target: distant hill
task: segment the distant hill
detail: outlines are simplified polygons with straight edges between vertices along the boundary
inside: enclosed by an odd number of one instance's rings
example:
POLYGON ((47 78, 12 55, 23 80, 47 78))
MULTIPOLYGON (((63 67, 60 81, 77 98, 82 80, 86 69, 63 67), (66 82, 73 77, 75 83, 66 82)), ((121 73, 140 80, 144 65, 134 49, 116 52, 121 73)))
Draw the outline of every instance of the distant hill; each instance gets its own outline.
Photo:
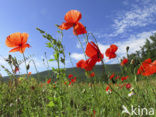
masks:
MULTIPOLYGON (((75 68, 66 68, 66 73, 67 75, 72 74, 77 77, 77 79, 81 80, 81 81, 85 80, 85 73, 83 69, 78 68, 74 67, 75 68)), ((43 81, 44 81, 50 78, 54 78, 54 75, 52 71, 51 70, 47 70, 47 71, 40 72, 37 74, 32 74, 31 76, 38 79, 38 80, 43 81)), ((106 72, 111 72, 109 73, 118 72, 122 71, 120 69, 120 65, 118 64, 108 64, 106 65, 105 66, 106 72)), ((101 78, 101 77, 103 73, 103 66, 101 65, 96 65, 93 70, 94 71, 97 78, 101 78)), ((10 77, 8 76, 4 77, 3 76, 3 80, 6 80, 10 77)), ((18 77, 19 77, 19 75, 15 76, 18 77)))

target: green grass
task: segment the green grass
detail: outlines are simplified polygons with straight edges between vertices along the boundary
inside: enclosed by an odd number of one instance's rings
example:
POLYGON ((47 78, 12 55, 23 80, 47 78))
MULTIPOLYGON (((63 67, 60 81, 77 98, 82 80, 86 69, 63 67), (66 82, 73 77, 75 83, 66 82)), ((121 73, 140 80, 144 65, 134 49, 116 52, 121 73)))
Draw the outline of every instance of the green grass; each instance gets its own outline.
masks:
MULTIPOLYGON (((125 97, 127 101, 125 101, 121 98, 114 92, 110 94, 106 94, 105 89, 107 85, 103 83, 95 83, 90 86, 88 83, 82 83, 84 82, 79 83, 77 82, 70 86, 64 85, 66 84, 60 82, 47 84, 47 83, 41 85, 41 82, 36 81, 34 78, 25 79, 21 78, 14 82, 0 82, 0 113, 1 117, 89 117, 93 116, 93 110, 97 111, 95 115, 97 117, 128 117, 128 114, 122 114, 122 105, 124 105, 130 109, 131 105, 142 108, 146 107, 147 109, 152 108, 156 109, 156 78, 155 76, 149 77, 147 78, 143 77, 139 77, 139 82, 135 83, 132 74, 131 77, 124 82, 131 82, 132 86, 137 94, 131 97, 127 97, 129 92, 124 86, 122 89, 117 88, 116 85, 112 85, 116 92, 118 92, 125 100, 125 97), (141 78, 144 79, 145 80, 141 80, 141 78)), ((122 83, 119 80, 118 84, 122 83)), ((146 117, 145 115, 141 117, 146 117)))

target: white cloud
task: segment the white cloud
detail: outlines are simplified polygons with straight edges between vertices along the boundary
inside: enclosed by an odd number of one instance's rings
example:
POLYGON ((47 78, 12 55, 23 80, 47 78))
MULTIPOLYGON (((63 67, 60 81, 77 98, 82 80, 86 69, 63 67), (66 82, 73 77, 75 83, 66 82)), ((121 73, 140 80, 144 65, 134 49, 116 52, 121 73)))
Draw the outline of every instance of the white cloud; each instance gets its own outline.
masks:
POLYGON ((112 25, 115 30, 114 33, 110 34, 110 36, 116 36, 125 32, 128 32, 126 31, 133 27, 143 27, 148 25, 151 24, 155 23, 156 17, 155 19, 156 13, 156 3, 142 2, 141 3, 143 4, 139 5, 141 4, 133 4, 131 9, 129 11, 121 12, 117 18, 115 19, 114 20, 114 24, 112 25))
MULTIPOLYGON (((136 51, 141 49, 140 47, 144 45, 146 41, 146 39, 150 37, 152 34, 156 33, 156 30, 152 30, 154 31, 144 32, 140 33, 136 35, 130 35, 130 36, 127 40, 118 42, 112 43, 111 44, 116 44, 118 47, 118 49, 116 53, 117 54, 117 58, 109 60, 108 57, 104 56, 104 62, 108 64, 111 64, 120 63, 120 59, 124 57, 125 56, 126 58, 126 47, 128 46, 130 47, 129 52, 129 54, 136 52, 136 51)), ((73 53, 71 54, 71 58, 72 58, 76 60, 78 60, 85 59, 84 54, 80 53, 73 53)), ((105 55, 105 53, 106 49, 110 47, 110 43, 109 45, 107 45, 102 43, 98 43, 99 48, 101 52, 101 53, 105 55)), ((99 64, 101 63, 96 63, 99 64)))
POLYGON ((71 53, 71 58, 76 59, 74 60, 78 60, 85 59, 84 54, 78 53, 71 53))
MULTIPOLYGON (((156 30, 152 30, 154 31, 147 32, 143 32, 136 35, 132 35, 127 39, 129 40, 123 41, 122 41, 114 43, 115 44, 118 46, 118 49, 116 53, 117 54, 117 58, 116 59, 108 60, 108 59, 106 56, 104 59, 106 63, 112 63, 110 64, 117 63, 118 63, 122 57, 126 56, 126 47, 128 46, 130 47, 129 52, 129 54, 136 52, 136 51, 141 49, 139 48, 144 45, 146 41, 146 39, 150 37, 152 34, 156 33, 156 30)), ((102 53, 106 51, 106 49, 111 45, 105 45, 101 43, 98 44, 100 49, 102 53)))
MULTIPOLYGON (((36 65, 38 72, 42 71, 47 70, 47 62, 45 62, 45 65, 42 60, 42 59, 34 57, 32 58, 30 58, 34 60, 35 61, 33 62, 35 63, 32 62, 29 63, 30 67, 29 72, 36 73, 35 67, 34 64, 36 65)), ((7 62, 1 57, 0 60, 0 65, 4 65, 5 67, 11 71, 11 69, 7 62)), ((23 63, 19 66, 20 68, 20 74, 22 74, 26 73, 26 71, 25 64, 23 63)), ((57 66, 57 64, 54 60, 53 62, 49 62, 49 67, 51 67, 48 69, 52 69, 50 68, 53 67, 56 68, 57 66)), ((7 74, 2 68, 0 73, 3 75, 1 76, 7 76, 7 74)), ((27 65, 28 63, 30 61, 27 61, 27 65)), ((61 67, 63 67, 62 64, 61 67)))

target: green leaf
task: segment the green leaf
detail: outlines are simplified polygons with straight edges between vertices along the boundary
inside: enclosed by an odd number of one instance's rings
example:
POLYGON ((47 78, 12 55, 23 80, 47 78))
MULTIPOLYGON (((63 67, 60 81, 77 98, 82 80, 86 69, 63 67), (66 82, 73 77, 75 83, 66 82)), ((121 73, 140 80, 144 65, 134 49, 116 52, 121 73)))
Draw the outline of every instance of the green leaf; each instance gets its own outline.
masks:
POLYGON ((29 70, 30 66, 29 67, 29 63, 26 67, 27 70, 29 70))
POLYGON ((50 101, 48 105, 50 107, 54 107, 55 105, 53 101, 50 101))
POLYGON ((56 59, 57 61, 59 57, 59 53, 56 51, 54 54, 55 61, 56 59))
POLYGON ((55 59, 51 59, 48 61, 55 61, 55 59))
POLYGON ((64 65, 65 62, 65 59, 61 57, 61 61, 64 65))
POLYGON ((41 32, 39 33, 44 33, 46 32, 38 28, 35 29, 41 32))
POLYGON ((45 44, 48 45, 45 47, 53 48, 53 45, 49 42, 45 44))

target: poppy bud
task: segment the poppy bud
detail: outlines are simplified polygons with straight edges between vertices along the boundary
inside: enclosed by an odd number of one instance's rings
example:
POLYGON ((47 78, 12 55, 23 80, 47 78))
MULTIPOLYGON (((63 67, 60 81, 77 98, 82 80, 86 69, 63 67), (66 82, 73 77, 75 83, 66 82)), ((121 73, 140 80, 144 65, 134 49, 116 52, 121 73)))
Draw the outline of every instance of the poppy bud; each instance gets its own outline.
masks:
POLYGON ((129 46, 127 46, 126 49, 127 53, 129 50, 129 46))

